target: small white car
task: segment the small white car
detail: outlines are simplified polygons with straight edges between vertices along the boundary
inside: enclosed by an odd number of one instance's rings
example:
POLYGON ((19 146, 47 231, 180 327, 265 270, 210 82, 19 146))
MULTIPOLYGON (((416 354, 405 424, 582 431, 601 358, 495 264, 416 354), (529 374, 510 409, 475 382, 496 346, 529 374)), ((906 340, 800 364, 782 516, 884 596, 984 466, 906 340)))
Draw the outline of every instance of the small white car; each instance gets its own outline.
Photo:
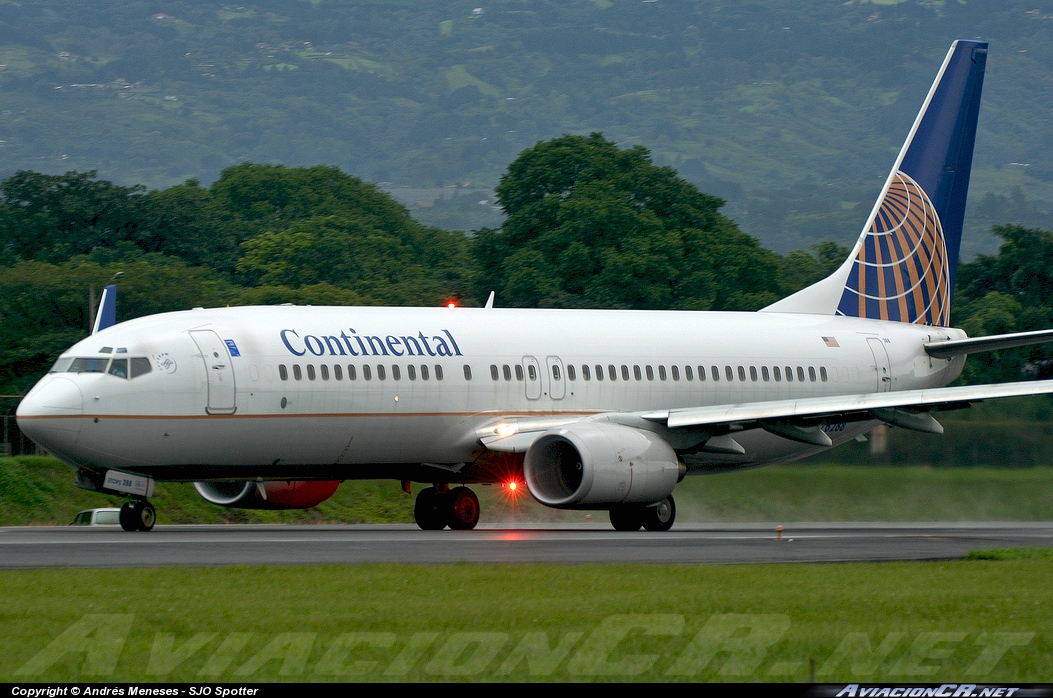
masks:
POLYGON ((77 526, 120 526, 119 518, 120 508, 96 508, 94 509, 84 510, 78 513, 74 520, 70 525, 77 526))

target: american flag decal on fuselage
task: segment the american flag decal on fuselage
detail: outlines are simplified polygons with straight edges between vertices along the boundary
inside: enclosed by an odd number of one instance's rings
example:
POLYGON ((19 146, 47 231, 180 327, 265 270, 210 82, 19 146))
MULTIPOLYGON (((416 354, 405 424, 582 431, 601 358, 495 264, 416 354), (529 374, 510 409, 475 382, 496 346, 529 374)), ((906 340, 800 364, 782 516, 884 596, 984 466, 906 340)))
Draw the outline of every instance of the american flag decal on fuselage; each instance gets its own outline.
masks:
POLYGON ((948 326, 950 306, 950 271, 945 240, 939 217, 930 199, 923 190, 910 176, 898 170, 858 251, 838 306, 837 314, 875 319, 941 326, 948 326))

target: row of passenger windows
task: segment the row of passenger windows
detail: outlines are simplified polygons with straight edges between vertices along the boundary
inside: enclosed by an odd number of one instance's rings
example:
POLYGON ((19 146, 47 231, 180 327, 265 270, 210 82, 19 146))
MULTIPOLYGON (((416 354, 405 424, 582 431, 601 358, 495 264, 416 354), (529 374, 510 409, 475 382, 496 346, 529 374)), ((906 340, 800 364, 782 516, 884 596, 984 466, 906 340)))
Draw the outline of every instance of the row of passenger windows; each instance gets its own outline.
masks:
MULTIPOLYGON (((349 363, 346 367, 346 378, 351 381, 358 380, 360 371, 363 380, 370 381, 375 377, 381 381, 387 380, 390 371, 391 378, 397 381, 402 379, 404 370, 407 378, 412 381, 419 379, 427 381, 433 377, 439 382, 444 379, 443 367, 437 364, 432 367, 425 364, 418 365, 410 364, 404 367, 394 363, 389 367, 382 364, 373 365, 365 364, 359 367, 349 363)), ((319 365, 308 364, 303 368, 298 364, 292 364, 291 369, 292 379, 303 380, 306 372, 306 378, 313 381, 319 378, 324 381, 332 379, 339 381, 344 380, 345 370, 342 365, 336 364, 331 367, 325 364, 319 365)), ((279 364, 278 369, 280 379, 285 381, 290 379, 290 370, 285 364, 279 364)), ((470 369, 466 364, 465 369, 465 378, 470 380, 470 369)))
MULTIPOLYGON (((650 365, 642 366, 590 365, 584 364, 579 367, 569 363, 566 367, 566 378, 571 381, 578 381, 579 371, 582 380, 647 380, 695 381, 749 381, 826 382, 830 379, 826 367, 737 366, 725 365, 722 371, 720 366, 673 366, 658 365, 657 370, 650 365)), ((437 363, 432 367, 426 364, 360 365, 348 364, 346 368, 346 378, 351 381, 358 380, 360 372, 363 380, 387 380, 388 376, 397 381, 403 379, 403 372, 408 380, 444 380, 443 367, 437 363)), ((291 377, 296 380, 318 380, 345 380, 345 367, 339 364, 305 365, 291 364, 291 377)), ((518 381, 538 379, 536 365, 502 365, 492 364, 489 369, 492 380, 518 381)), ((282 363, 278 368, 280 380, 290 380, 290 368, 282 363)), ((559 381, 563 379, 559 364, 551 364, 552 379, 559 381)), ((464 364, 463 369, 465 380, 472 380, 471 366, 464 364)))
MULTIPOLYGON (((813 382, 818 381, 827 382, 829 378, 826 367, 796 366, 775 367, 737 366, 724 365, 723 381, 761 381, 813 382)), ((644 366, 608 365, 605 370, 603 365, 597 364, 593 367, 584 363, 580 368, 580 375, 583 381, 590 381, 594 376, 597 381, 607 379, 628 381, 632 379, 653 381, 656 377, 655 368, 649 365, 644 366)), ((663 382, 670 378, 674 381, 686 380, 713 381, 722 381, 722 373, 719 366, 710 366, 708 372, 705 366, 673 366, 658 365, 657 378, 663 382)), ((524 381, 524 369, 522 365, 512 366, 491 364, 490 368, 491 380, 498 381, 501 377, 510 382, 514 373, 516 381, 524 381)), ((566 368, 567 380, 577 381, 578 371, 574 365, 568 364, 566 368)), ((526 370, 530 382, 537 379, 535 365, 527 365, 526 370)), ((559 365, 554 363, 551 367, 553 380, 562 380, 559 365)))

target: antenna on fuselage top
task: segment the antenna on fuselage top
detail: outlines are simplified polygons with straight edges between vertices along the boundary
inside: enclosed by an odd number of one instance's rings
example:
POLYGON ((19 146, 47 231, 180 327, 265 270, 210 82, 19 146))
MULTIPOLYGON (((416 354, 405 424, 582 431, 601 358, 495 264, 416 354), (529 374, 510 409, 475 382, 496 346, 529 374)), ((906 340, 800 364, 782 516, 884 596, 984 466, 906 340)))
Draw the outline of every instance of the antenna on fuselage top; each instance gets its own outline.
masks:
POLYGON ((491 291, 484 307, 484 309, 492 309, 495 297, 495 291, 491 291))

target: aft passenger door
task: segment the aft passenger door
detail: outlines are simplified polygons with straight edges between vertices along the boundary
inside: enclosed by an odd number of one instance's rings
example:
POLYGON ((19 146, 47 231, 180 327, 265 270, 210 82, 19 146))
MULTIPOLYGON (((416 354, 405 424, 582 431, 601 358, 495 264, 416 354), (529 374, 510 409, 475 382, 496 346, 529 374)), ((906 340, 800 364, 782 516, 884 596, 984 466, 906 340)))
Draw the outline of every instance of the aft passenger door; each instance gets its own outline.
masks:
POLYGON ((867 341, 873 356, 876 375, 876 392, 886 392, 890 391, 892 382, 889 358, 883 342, 880 338, 873 337, 869 337, 867 341))
POLYGON ((209 414, 232 414, 236 411, 235 396, 235 379, 227 346, 213 330, 196 330, 189 333, 201 352, 205 366, 208 383, 208 398, 206 410, 209 414))

